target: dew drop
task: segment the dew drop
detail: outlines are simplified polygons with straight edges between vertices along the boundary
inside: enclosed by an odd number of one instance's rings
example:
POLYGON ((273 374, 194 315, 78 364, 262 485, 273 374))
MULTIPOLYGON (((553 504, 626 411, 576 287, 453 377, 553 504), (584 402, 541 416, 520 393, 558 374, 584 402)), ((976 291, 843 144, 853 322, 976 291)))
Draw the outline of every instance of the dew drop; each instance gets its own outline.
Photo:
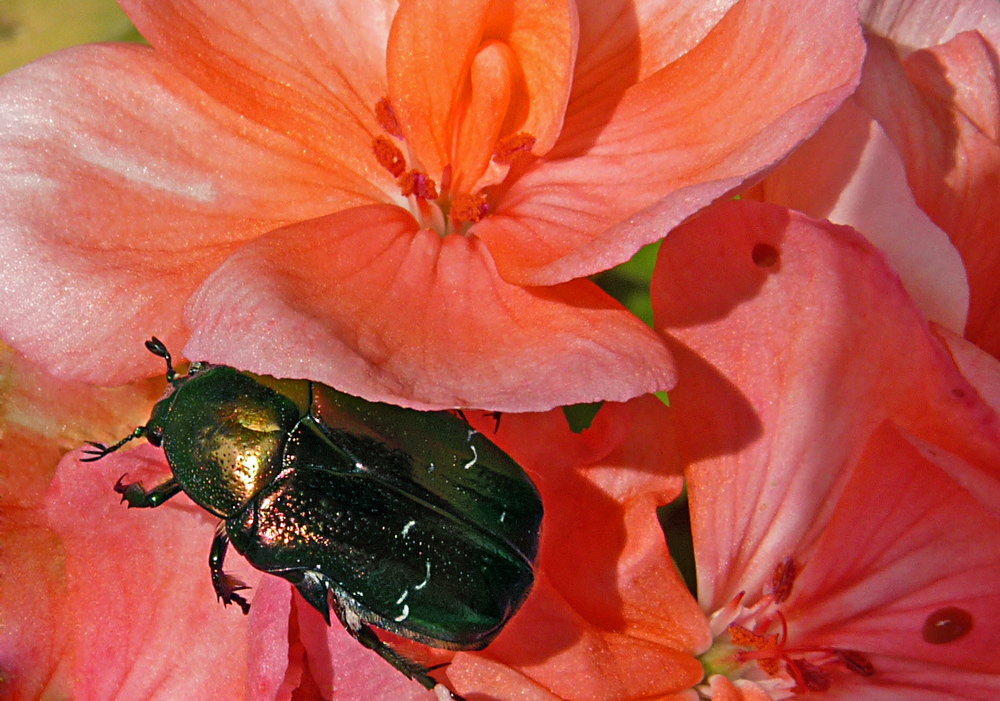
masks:
POLYGON ((935 611, 928 616, 923 627, 922 636, 925 641, 932 644, 945 644, 962 638, 972 630, 974 623, 973 615, 967 610, 956 607, 945 607, 935 611))
POLYGON ((779 262, 780 256, 779 251, 772 245, 765 243, 758 243, 753 247, 751 255, 754 264, 761 268, 769 268, 773 267, 779 262))

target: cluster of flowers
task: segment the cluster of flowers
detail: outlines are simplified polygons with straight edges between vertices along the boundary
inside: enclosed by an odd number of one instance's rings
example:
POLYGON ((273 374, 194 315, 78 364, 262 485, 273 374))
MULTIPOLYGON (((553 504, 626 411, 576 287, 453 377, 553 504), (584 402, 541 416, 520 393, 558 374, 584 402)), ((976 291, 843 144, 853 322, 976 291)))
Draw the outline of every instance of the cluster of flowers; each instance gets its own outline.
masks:
POLYGON ((215 521, 182 496, 153 511, 126 511, 110 486, 125 472, 152 480, 167 469, 161 451, 146 444, 93 463, 80 463, 82 441, 116 439, 143 422, 162 385, 162 365, 141 343, 154 334, 185 356, 281 377, 310 378, 362 397, 422 409, 503 411, 502 421, 466 412, 537 481, 546 510, 535 588, 517 616, 486 651, 435 653, 449 686, 466 697, 544 699, 992 699, 1000 696, 1000 4, 993 0, 678 0, 460 0, 121 0, 149 45, 92 45, 59 52, 0 77, 0 335, 4 341, 0 464, 0 696, 7 698, 434 698, 295 598, 287 582, 231 564, 254 589, 248 618, 218 606, 204 564, 215 521), (589 278, 662 239, 651 284, 652 329, 589 278), (693 596, 671 559, 656 512, 687 489, 698 584, 693 596), (574 434, 558 406, 604 401, 590 429, 574 434), (669 408, 651 395, 669 389, 669 408))

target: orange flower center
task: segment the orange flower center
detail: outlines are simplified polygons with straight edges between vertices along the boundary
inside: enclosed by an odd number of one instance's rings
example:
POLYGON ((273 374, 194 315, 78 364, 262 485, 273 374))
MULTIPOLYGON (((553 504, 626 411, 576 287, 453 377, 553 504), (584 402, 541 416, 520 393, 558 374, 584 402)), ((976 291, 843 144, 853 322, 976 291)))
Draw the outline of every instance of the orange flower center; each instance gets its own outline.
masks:
POLYGON ((795 646, 790 638, 788 624, 782 605, 789 599, 800 569, 791 557, 784 559, 775 569, 762 595, 754 605, 747 607, 745 592, 741 592, 732 602, 713 616, 713 632, 717 632, 714 646, 701 657, 708 674, 721 673, 732 679, 739 678, 753 681, 774 699, 783 699, 810 692, 824 692, 830 689, 839 673, 844 671, 864 677, 876 675, 876 669, 863 653, 853 650, 830 647, 809 647, 795 646))
MULTIPOLYGON (((484 187, 474 192, 460 190, 461 186, 452 176, 451 166, 446 166, 439 184, 426 172, 411 153, 409 162, 402 148, 407 145, 397 118, 388 98, 382 98, 375 106, 376 118, 386 134, 374 137, 372 149, 378 164, 392 174, 400 189, 400 194, 410 200, 411 209, 423 226, 436 229, 443 236, 453 233, 465 234, 473 224, 480 221, 490 213, 491 205, 484 187)), ((536 140, 529 134, 520 132, 498 139, 494 145, 492 161, 500 166, 510 166, 528 159, 536 140)))

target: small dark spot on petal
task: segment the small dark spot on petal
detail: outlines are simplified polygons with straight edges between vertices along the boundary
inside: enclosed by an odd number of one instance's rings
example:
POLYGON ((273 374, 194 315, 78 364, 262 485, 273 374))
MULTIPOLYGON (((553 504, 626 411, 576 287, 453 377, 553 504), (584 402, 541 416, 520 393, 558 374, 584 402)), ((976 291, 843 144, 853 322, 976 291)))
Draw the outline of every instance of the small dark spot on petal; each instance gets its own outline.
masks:
POLYGON ((753 247, 751 256, 754 264, 761 268, 769 268, 773 267, 779 262, 780 256, 779 251, 772 245, 765 243, 758 243, 753 247))
POLYGON ((965 397, 966 395, 965 391, 960 388, 954 388, 952 391, 953 396, 960 399, 965 397))
POLYGON ((973 615, 967 610, 956 607, 945 607, 935 611, 928 616, 923 627, 922 636, 926 642, 934 644, 945 644, 962 638, 972 630, 974 623, 973 615))

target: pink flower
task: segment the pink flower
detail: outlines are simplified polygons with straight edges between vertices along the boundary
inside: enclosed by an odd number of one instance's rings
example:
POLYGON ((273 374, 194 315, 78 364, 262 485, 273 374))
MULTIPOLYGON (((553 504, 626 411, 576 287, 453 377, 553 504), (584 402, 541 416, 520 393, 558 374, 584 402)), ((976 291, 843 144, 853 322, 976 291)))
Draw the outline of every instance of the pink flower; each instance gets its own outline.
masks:
POLYGON ((854 227, 886 252, 924 315, 972 341, 994 356, 1000 356, 1000 247, 996 246, 1000 206, 996 195, 1000 182, 1000 77, 995 60, 1000 46, 1000 5, 990 0, 954 1, 896 0, 860 3, 869 47, 860 87, 824 127, 755 191, 757 197, 854 227))
MULTIPOLYGON (((222 608, 212 590, 206 557, 216 521, 181 494, 156 509, 127 509, 110 487, 123 471, 152 485, 165 477, 162 452, 147 444, 83 465, 75 452, 64 457, 49 488, 51 456, 26 429, 18 429, 16 443, 4 443, 1 465, 38 475, 35 488, 23 488, 23 503, 0 502, 0 528, 5 546, 1 551, 0 611, 5 611, 0 648, 6 695, 34 699, 46 693, 77 698, 289 698, 291 694, 338 699, 431 699, 436 698, 357 643, 335 622, 331 627, 282 580, 255 572, 233 552, 226 567, 250 585, 251 614, 222 608), (38 470, 19 458, 27 456, 39 462, 38 470)), ((670 562, 654 509, 677 496, 681 486, 673 444, 661 440, 669 411, 648 396, 623 405, 607 404, 586 434, 571 434, 561 413, 505 416, 497 438, 534 476, 546 502, 546 517, 535 587, 521 611, 486 651, 449 653, 402 641, 404 650, 426 662, 450 662, 438 675, 470 699, 479 694, 499 698, 625 699, 681 692, 701 680, 703 668, 689 651, 709 644, 707 621, 670 562)), ((493 431, 492 418, 479 417, 483 431, 493 431)))
POLYGON ((461 406, 523 411, 599 399, 620 400, 673 385, 673 366, 659 339, 584 277, 615 265, 705 205, 770 166, 813 132, 855 86, 862 49, 852 2, 619 3, 454 3, 405 0, 398 9, 378 2, 125 0, 122 5, 153 47, 110 45, 68 49, 6 76, 0 83, 0 155, 0 235, 5 253, 0 278, 7 302, 0 317, 0 336, 56 375, 117 385, 161 370, 141 345, 153 333, 191 357, 276 375, 317 379, 354 394, 422 408, 461 406), (810 60, 817 55, 837 55, 837 62, 810 60))
POLYGON ((714 644, 700 655, 710 677, 702 692, 720 700, 800 697, 842 699, 995 698, 1000 691, 998 620, 1000 613, 1000 363, 952 333, 927 324, 881 255, 855 233, 772 205, 736 202, 718 206, 672 232, 663 244, 652 288, 657 328, 671 336, 682 380, 670 396, 690 497, 700 605, 710 616, 714 644))

